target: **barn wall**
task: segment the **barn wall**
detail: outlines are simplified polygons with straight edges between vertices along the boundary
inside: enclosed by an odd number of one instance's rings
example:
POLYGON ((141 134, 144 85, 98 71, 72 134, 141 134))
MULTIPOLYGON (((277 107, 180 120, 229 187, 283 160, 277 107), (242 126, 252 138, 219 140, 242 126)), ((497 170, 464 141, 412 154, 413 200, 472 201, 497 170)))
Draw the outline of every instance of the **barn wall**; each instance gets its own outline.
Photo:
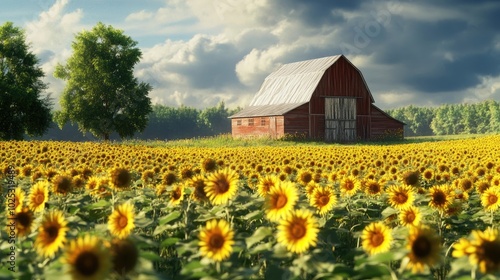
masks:
POLYGON ((234 118, 231 120, 232 132, 232 136, 236 138, 243 137, 241 138, 250 137, 266 137, 279 138, 283 136, 284 134, 283 116, 263 116, 265 117, 234 118), (253 120, 253 125, 250 125, 250 120, 253 120), (238 125, 238 121, 242 121, 240 125, 238 125), (275 126, 271 129, 270 125, 275 126))
POLYGON ((357 122, 357 132, 358 138, 364 139, 368 139, 370 129, 369 124, 371 97, 368 89, 361 75, 357 69, 342 56, 328 69, 325 72, 311 98, 311 113, 315 120, 316 126, 311 127, 312 137, 323 139, 324 133, 325 97, 329 96, 342 97, 353 97, 357 98, 357 106, 356 108, 358 121, 357 122), (319 125, 320 121, 323 124, 319 125))
POLYGON ((370 139, 373 140, 386 139, 386 138, 395 136, 394 133, 398 131, 402 133, 404 126, 402 123, 392 118, 377 108, 372 106, 371 115, 371 128, 370 139))
POLYGON ((309 108, 309 103, 306 103, 293 110, 292 110, 284 115, 284 133, 289 134, 298 134, 306 136, 304 137, 309 137, 309 114, 308 116, 309 108))

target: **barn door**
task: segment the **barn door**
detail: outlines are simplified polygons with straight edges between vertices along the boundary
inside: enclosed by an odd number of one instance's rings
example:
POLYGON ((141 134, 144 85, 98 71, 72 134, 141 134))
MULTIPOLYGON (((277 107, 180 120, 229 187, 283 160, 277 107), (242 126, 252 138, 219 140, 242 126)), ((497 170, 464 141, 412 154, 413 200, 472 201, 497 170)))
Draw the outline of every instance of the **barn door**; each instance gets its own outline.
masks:
POLYGON ((325 100, 325 141, 330 142, 351 142, 356 140, 356 98, 343 98, 327 97, 325 100))

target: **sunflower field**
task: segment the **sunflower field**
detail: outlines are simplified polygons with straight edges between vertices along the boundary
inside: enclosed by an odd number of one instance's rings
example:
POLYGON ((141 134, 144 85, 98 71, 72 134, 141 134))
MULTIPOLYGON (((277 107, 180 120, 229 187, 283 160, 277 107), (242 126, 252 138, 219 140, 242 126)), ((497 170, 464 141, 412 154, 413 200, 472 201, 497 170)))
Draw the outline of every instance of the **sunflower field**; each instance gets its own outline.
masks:
POLYGON ((498 226, 500 219, 500 134, 471 139, 392 145, 311 145, 232 147, 154 147, 113 143, 82 143, 38 141, 18 141, 0 142, 1 211, 2 222, 0 247, 1 257, 0 279, 497 279, 500 275, 500 236, 498 226))

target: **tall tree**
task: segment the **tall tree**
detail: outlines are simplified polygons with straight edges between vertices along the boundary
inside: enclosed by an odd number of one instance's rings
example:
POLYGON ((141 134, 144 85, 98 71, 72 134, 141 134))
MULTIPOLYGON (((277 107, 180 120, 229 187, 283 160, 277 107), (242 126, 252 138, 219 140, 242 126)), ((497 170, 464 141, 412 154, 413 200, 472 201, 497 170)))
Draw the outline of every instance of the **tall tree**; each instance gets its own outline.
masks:
POLYGON ((55 76, 67 81, 62 97, 60 101, 62 110, 55 113, 55 120, 61 128, 68 121, 77 123, 80 131, 85 132, 89 131, 96 136, 108 140, 111 133, 116 132, 122 137, 132 137, 135 132, 144 130, 148 121, 148 115, 152 111, 150 99, 147 95, 152 88, 149 84, 138 81, 133 74, 134 67, 139 61, 142 54, 135 41, 128 36, 124 35, 123 31, 115 29, 111 26, 99 23, 90 31, 84 31, 76 35, 72 45, 73 53, 65 66, 58 65, 55 72, 55 76))
POLYGON ((25 41, 25 36, 23 30, 14 26, 10 21, 0 27, 0 139, 5 140, 18 140, 22 139, 24 134, 32 136, 41 136, 50 126, 52 117, 50 110, 52 104, 49 96, 41 97, 41 95, 48 86, 41 81, 44 76, 42 69, 37 65, 39 61, 35 55, 30 51, 25 41))

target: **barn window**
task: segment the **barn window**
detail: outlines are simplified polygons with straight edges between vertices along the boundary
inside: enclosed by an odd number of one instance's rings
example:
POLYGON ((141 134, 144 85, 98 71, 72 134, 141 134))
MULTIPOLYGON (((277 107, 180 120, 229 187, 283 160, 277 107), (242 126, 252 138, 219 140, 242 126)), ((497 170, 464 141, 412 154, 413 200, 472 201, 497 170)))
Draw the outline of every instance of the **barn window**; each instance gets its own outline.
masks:
POLYGON ((248 126, 253 126, 254 124, 254 119, 253 118, 249 118, 248 121, 248 126))
POLYGON ((243 120, 240 119, 236 120, 236 124, 237 126, 241 126, 242 125, 242 121, 243 120))
POLYGON ((260 120, 260 124, 261 126, 265 126, 266 124, 266 119, 265 118, 261 118, 260 120))

